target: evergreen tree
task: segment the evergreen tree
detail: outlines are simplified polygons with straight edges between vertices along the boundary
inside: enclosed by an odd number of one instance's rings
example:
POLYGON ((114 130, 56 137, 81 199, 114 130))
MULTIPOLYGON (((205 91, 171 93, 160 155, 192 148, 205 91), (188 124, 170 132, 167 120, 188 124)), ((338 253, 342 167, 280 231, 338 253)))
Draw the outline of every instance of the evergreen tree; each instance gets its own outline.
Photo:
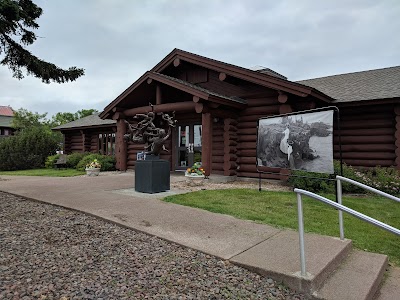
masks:
POLYGON ((42 14, 42 9, 36 5, 30 0, 0 0, 0 54, 5 56, 0 62, 1 64, 9 67, 15 78, 23 79, 22 69, 26 69, 28 75, 31 75, 42 79, 43 82, 48 83, 52 82, 62 83, 75 80, 84 74, 84 70, 76 67, 71 67, 66 70, 60 68, 53 64, 40 59, 24 48, 22 45, 28 46, 34 43, 37 37, 34 32, 30 30, 40 28, 36 21, 42 14), (19 41, 14 40, 19 37, 19 41))

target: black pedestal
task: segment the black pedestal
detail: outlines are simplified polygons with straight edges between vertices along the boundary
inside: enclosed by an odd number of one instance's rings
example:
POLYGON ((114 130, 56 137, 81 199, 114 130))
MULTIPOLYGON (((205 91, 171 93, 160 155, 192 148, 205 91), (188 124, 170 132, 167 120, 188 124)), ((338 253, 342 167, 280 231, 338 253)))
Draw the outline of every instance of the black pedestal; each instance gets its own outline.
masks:
POLYGON ((170 165, 169 161, 165 160, 157 159, 159 160, 140 160, 136 161, 135 168, 135 191, 139 192, 148 193, 157 193, 165 191, 170 190, 170 165))

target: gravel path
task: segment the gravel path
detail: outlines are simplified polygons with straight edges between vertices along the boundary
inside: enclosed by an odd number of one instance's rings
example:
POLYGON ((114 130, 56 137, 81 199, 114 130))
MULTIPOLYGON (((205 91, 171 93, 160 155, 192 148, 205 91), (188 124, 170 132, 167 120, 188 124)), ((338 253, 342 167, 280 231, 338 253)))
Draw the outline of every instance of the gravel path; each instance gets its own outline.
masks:
POLYGON ((294 293, 271 279, 262 277, 220 259, 141 233, 115 225, 85 214, 37 202, 0 192, 0 299, 57 299, 61 300, 74 299, 305 299, 302 295, 294 293))
MULTIPOLYGON (((171 190, 177 189, 180 190, 194 191, 205 190, 228 189, 237 188, 235 189, 247 188, 254 189, 258 190, 259 186, 258 182, 256 180, 238 181, 223 183, 215 183, 209 182, 205 179, 203 183, 199 185, 187 184, 186 180, 183 179, 179 181, 171 182, 171 190)), ((264 182, 262 186, 262 190, 269 191, 293 191, 293 188, 278 182, 271 181, 266 183, 264 182)))

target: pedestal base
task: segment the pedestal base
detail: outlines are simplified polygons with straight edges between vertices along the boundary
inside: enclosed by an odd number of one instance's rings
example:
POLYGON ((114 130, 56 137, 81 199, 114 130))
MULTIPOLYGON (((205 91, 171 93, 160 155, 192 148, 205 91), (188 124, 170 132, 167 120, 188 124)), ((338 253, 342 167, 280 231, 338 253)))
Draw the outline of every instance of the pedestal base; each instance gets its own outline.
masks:
POLYGON ((157 193, 166 191, 170 189, 170 165, 169 161, 160 159, 158 160, 142 160, 136 161, 135 168, 135 191, 145 193, 157 193))

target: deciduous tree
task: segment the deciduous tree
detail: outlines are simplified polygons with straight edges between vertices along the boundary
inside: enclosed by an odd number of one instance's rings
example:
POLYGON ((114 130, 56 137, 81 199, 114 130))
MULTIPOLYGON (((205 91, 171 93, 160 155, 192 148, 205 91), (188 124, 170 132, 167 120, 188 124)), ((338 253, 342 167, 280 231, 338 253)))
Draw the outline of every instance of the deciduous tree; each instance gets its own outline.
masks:
POLYGON ((14 111, 14 116, 12 121, 12 125, 13 127, 16 131, 20 131, 27 128, 36 127, 41 127, 44 125, 49 125, 49 121, 46 119, 47 113, 41 114, 34 112, 29 111, 26 109, 21 108, 16 111, 14 111))

